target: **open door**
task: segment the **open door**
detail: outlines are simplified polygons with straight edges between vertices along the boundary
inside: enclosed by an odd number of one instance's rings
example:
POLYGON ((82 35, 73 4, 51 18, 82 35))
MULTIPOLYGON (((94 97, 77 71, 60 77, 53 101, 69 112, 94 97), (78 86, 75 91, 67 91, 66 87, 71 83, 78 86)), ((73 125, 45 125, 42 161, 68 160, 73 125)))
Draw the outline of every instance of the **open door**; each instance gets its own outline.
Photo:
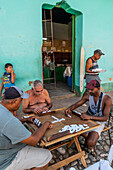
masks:
MULTIPOLYGON (((60 81, 64 81, 63 73, 67 65, 72 66, 71 90, 75 92, 75 91, 80 93, 80 51, 82 44, 82 13, 78 11, 71 9, 69 5, 66 2, 62 1, 61 2, 54 5, 44 4, 42 8, 43 14, 43 21, 49 21, 47 22, 43 22, 43 38, 46 38, 46 41, 43 41, 42 54, 43 52, 43 63, 44 63, 44 59, 45 55, 52 51, 52 53, 54 53, 55 74, 56 78, 55 79, 57 83, 60 79, 60 81), (51 19, 49 15, 51 9, 52 13, 52 24, 50 23, 51 19), (68 30, 68 36, 64 33, 68 30), (63 67, 59 69, 57 66, 61 67, 63 67), (60 18, 58 15, 60 12, 60 18), (46 20, 44 17, 46 14, 46 20), (52 34, 51 30, 53 30, 52 34), (45 42, 46 46, 44 44, 45 42)), ((43 68, 44 68, 44 64, 43 64, 43 68)))

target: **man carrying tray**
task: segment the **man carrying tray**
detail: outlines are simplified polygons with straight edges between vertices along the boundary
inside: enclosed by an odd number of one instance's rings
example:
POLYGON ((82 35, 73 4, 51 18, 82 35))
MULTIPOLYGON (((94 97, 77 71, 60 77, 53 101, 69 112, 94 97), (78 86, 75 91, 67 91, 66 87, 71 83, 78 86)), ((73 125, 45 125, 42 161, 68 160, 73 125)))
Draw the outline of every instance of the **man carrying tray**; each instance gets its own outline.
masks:
MULTIPOLYGON (((102 57, 100 56, 105 55, 100 49, 96 49, 94 52, 93 56, 88 58, 86 62, 85 70, 85 74, 84 79, 86 79, 86 87, 90 81, 93 80, 98 80, 100 82, 101 81, 99 75, 100 72, 105 72, 106 70, 99 69, 99 67, 97 61, 102 57)), ((83 95, 86 95, 87 91, 88 93, 87 88, 85 92, 83 95)))
POLYGON ((99 72, 103 69, 99 70, 98 67, 97 59, 98 61, 100 59, 102 55, 106 55, 99 49, 97 49, 94 51, 94 55, 93 56, 88 58, 86 62, 85 72, 86 84, 87 85, 91 80, 95 80, 95 79, 99 81, 100 81, 99 74, 99 72))
POLYGON ((90 149, 92 150, 96 143, 102 131, 107 120, 109 116, 112 103, 112 101, 110 97, 104 93, 100 92, 100 83, 96 80, 91 80, 87 86, 85 87, 89 90, 89 94, 82 97, 82 99, 68 108, 66 110, 66 115, 68 116, 71 111, 81 106, 88 101, 89 101, 89 107, 86 113, 84 113, 81 115, 81 119, 86 120, 92 120, 97 122, 100 126, 94 129, 87 134, 85 134, 86 140, 86 146, 90 149))

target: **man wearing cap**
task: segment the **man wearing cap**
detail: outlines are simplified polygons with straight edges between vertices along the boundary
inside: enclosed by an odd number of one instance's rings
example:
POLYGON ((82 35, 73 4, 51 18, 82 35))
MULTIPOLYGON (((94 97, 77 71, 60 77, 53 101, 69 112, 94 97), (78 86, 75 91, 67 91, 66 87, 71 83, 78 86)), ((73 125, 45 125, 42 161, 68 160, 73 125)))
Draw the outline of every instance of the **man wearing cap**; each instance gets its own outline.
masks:
POLYGON ((94 72, 93 70, 98 69, 98 65, 97 60, 99 60, 100 59, 103 54, 104 56, 104 54, 100 49, 96 49, 94 52, 94 55, 93 56, 88 58, 86 62, 85 71, 85 77, 84 77, 86 80, 86 85, 92 80, 96 80, 100 81, 99 74, 99 72, 97 71, 94 72))
POLYGON ((22 122, 13 115, 13 112, 17 111, 19 108, 21 104, 23 98, 26 99, 30 96, 27 94, 22 92, 22 90, 15 86, 11 87, 9 87, 5 92, 0 104, 0 170, 23 170, 27 169, 36 170, 43 169, 45 170, 47 168, 48 164, 52 157, 50 151, 45 149, 37 148, 35 147, 39 141, 43 136, 47 129, 51 128, 51 124, 50 122, 46 122, 32 134, 26 129, 22 123, 25 121, 28 121, 33 122, 34 117, 30 118, 23 119, 22 122))
POLYGON ((32 89, 31 89, 25 92, 29 94, 29 98, 27 100, 23 100, 23 112, 26 113, 33 113, 37 114, 41 112, 47 111, 52 107, 52 103, 47 90, 43 88, 43 85, 41 81, 40 80, 36 80, 33 82, 32 89))
POLYGON ((100 83, 96 80, 91 80, 87 86, 86 85, 87 90, 88 88, 89 94, 82 97, 82 99, 68 108, 66 110, 66 115, 68 116, 69 112, 70 114, 71 110, 73 110, 81 106, 88 101, 89 101, 89 107, 86 113, 84 113, 81 115, 81 119, 86 120, 91 120, 95 121, 101 125, 99 127, 94 129, 87 134, 85 134, 86 140, 86 146, 90 149, 94 148, 95 145, 102 131, 107 120, 109 116, 112 103, 112 101, 110 97, 104 93, 100 92, 100 83))

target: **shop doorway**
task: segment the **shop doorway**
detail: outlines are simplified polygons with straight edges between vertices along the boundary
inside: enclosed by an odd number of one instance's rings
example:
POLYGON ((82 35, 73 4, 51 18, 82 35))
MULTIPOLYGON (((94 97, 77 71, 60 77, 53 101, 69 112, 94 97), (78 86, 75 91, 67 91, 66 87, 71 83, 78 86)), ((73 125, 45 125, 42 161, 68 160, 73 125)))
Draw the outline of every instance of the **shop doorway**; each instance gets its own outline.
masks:
POLYGON ((51 9, 42 9, 42 18, 43 38, 42 53, 43 73, 43 82, 46 88, 48 89, 55 90, 60 89, 62 92, 65 88, 65 92, 69 93, 72 89, 73 81, 72 77, 74 70, 72 67, 74 64, 72 58, 72 28, 73 20, 74 16, 71 14, 66 12, 64 9, 55 7, 51 9))

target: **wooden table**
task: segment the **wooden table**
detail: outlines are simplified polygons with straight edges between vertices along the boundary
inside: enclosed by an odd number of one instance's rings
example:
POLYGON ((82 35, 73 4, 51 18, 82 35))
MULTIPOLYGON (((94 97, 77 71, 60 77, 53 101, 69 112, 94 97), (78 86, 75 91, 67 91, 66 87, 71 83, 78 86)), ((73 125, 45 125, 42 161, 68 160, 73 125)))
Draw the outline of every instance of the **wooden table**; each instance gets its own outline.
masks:
MULTIPOLYGON (((78 152, 78 153, 59 162, 52 165, 53 166, 48 167, 49 170, 54 170, 66 165, 75 160, 80 158, 82 163, 84 167, 88 167, 87 166, 84 156, 85 156, 85 152, 81 150, 80 144, 78 138, 79 136, 85 132, 87 132, 94 129, 95 128, 101 126, 95 122, 90 120, 86 121, 85 120, 81 120, 81 118, 77 116, 72 113, 70 114, 71 116, 71 118, 69 118, 66 116, 65 115, 65 111, 64 113, 65 108, 61 109, 54 110, 56 111, 55 112, 48 115, 40 116, 39 119, 40 120, 42 124, 46 121, 53 121, 55 120, 51 117, 52 115, 60 119, 63 118, 65 118, 65 120, 60 122, 54 123, 52 129, 47 130, 42 140, 41 141, 40 146, 43 147, 50 147, 49 150, 51 151, 64 145, 67 145, 68 149, 73 143, 74 142, 77 148, 78 152), (78 132, 76 132, 72 134, 68 131, 60 133, 59 132, 63 127, 67 125, 71 125, 72 124, 77 124, 77 125, 81 124, 86 124, 90 127, 88 129, 82 130, 78 132), (60 142, 60 144, 54 146, 53 144, 58 144, 56 143, 60 142), (67 139, 71 139, 70 141, 67 141, 67 139), (52 144, 52 148, 51 146, 52 144), (65 141, 66 140, 66 143, 65 141)), ((29 124, 29 130, 33 132, 33 131, 37 129, 37 128, 35 125, 31 124, 29 124)))

